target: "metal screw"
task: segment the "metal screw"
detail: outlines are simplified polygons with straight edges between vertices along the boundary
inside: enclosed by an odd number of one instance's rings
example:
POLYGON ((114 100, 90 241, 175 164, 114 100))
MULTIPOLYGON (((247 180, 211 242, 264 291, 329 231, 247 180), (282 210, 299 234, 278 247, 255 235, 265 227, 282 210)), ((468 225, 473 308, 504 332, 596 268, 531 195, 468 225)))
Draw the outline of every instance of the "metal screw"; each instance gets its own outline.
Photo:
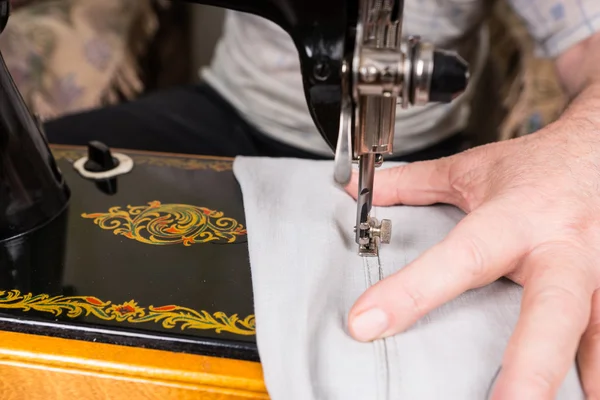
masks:
POLYGON ((391 240, 392 228, 391 220, 384 219, 379 226, 373 227, 371 228, 372 236, 375 237, 379 237, 381 243, 385 244, 389 244, 391 240))
POLYGON ((372 65, 368 65, 366 66, 361 67, 360 72, 363 82, 368 83, 372 83, 376 81, 378 74, 378 68, 372 65))
POLYGON ((331 74, 331 69, 328 62, 323 60, 318 62, 317 62, 314 67, 313 73, 315 78, 316 79, 320 81, 324 81, 328 79, 331 74))

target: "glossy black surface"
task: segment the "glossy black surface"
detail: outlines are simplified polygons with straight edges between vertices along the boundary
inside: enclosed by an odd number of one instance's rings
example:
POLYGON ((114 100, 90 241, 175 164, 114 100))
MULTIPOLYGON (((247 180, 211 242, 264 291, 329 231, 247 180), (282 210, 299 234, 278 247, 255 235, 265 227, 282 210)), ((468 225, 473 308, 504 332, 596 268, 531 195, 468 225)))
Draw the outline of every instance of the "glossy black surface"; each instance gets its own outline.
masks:
POLYGON ((332 154, 337 142, 341 105, 341 66, 344 59, 350 59, 354 49, 356 24, 358 16, 358 0, 221 0, 185 0, 197 3, 204 4, 251 13, 273 21, 287 32, 295 43, 299 56, 306 98, 312 118, 324 139, 332 149, 332 154))
MULTIPOLYGON (((58 164, 72 191, 72 198, 67 211, 42 228, 0 245, 0 291, 0 329, 135 346, 251 360, 259 359, 252 329, 241 328, 247 335, 198 326, 182 329, 184 321, 177 322, 172 326, 165 326, 162 320, 142 322, 142 315, 125 310, 123 317, 102 318, 85 312, 96 303, 111 303, 97 308, 106 312, 112 306, 127 306, 142 308, 146 316, 151 313, 150 307, 184 307, 202 316, 204 311, 212 316, 221 313, 228 317, 236 315, 241 320, 253 315, 253 300, 246 234, 239 235, 233 244, 223 240, 186 246, 181 243, 169 244, 148 244, 126 236, 115 234, 109 223, 104 229, 94 222, 97 216, 84 217, 84 214, 101 214, 116 206, 126 213, 128 206, 144 206, 157 201, 168 208, 170 204, 203 207, 220 212, 245 226, 242 195, 231 169, 232 161, 129 152, 135 163, 133 171, 116 179, 116 191, 107 194, 98 187, 98 183, 85 180, 73 169, 72 162, 88 153, 86 148, 61 148, 53 149, 58 164), (45 298, 26 299, 29 295, 61 296, 52 304, 45 298), (69 315, 69 311, 82 305, 87 306, 80 315, 69 315), (14 299, 7 297, 11 290, 18 290, 14 299), (31 308, 23 307, 28 300, 31 308), (131 315, 134 322, 126 320, 131 315)), ((151 214, 147 220, 157 220, 151 214)), ((148 231, 141 229, 142 236, 148 231)))
POLYGON ((464 92, 468 84, 469 76, 469 68, 467 63, 453 54, 450 54, 443 51, 436 51, 434 54, 434 65, 430 89, 430 101, 435 102, 448 103, 464 92))
POLYGON ((0 290, 8 290, 17 289, 24 293, 62 293, 64 289, 63 284, 63 279, 69 209, 65 209, 55 218, 37 229, 13 239, 0 242, 0 290))
POLYGON ((0 0, 0 32, 1 34, 7 24, 11 9, 11 7, 10 0, 0 0))
POLYGON ((17 236, 38 228, 54 218, 66 207, 69 197, 69 191, 57 169, 46 142, 35 119, 30 114, 8 71, 0 53, 0 241, 17 236))

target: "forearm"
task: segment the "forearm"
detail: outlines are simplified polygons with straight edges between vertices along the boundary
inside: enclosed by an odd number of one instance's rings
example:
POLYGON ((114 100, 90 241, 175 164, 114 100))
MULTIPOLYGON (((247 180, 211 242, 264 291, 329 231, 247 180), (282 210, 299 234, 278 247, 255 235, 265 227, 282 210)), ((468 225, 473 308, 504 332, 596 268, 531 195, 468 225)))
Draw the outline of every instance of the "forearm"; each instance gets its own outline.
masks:
POLYGON ((577 45, 556 59, 556 65, 560 81, 571 100, 571 104, 564 114, 564 118, 574 118, 583 119, 596 122, 600 128, 600 32, 585 41, 577 45))

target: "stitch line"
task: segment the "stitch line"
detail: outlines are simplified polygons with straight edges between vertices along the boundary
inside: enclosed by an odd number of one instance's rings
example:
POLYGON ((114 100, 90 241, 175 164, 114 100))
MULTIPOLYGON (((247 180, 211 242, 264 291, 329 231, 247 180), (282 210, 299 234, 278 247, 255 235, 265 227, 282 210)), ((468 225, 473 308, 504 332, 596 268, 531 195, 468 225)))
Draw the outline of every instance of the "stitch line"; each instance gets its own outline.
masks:
MULTIPOLYGON (((385 389, 386 387, 387 398, 390 399, 393 391, 392 386, 393 383, 391 379, 391 366, 393 359, 391 351, 393 351, 392 347, 394 347, 396 351, 396 354, 399 354, 396 338, 396 335, 391 335, 393 336, 383 339, 383 349, 385 356, 385 376, 386 382, 385 389)), ((380 256, 378 253, 377 260, 379 276, 379 280, 383 280, 385 276, 383 264, 380 256)))
MULTIPOLYGON (((365 274, 365 278, 367 285, 367 289, 372 286, 371 271, 370 266, 367 259, 363 257, 363 270, 365 274)), ((378 380, 379 379, 378 368, 380 356, 378 353, 378 348, 377 341, 373 341, 372 343, 373 352, 376 360, 375 365, 376 363, 376 369, 375 374, 378 380)), ((378 383, 377 388, 377 394, 376 398, 381 400, 380 390, 380 386, 378 383)))
MULTIPOLYGON (((391 337, 396 355, 396 359, 399 359, 401 354, 400 349, 400 347, 398 339, 398 335, 396 334, 391 337)), ((406 241, 403 235, 401 238, 400 248, 404 255, 403 258, 404 258, 403 269, 408 263, 406 248, 406 241)), ((392 384, 392 382, 391 381, 390 384, 390 388, 392 384)), ((399 379, 402 377, 398 378, 399 379)))
MULTIPOLYGON (((384 393, 384 398, 389 400, 389 363, 387 347, 387 343, 386 339, 378 339, 374 341, 376 347, 378 351, 378 355, 379 373, 380 382, 378 386, 380 391, 384 393)), ((367 261, 369 268, 370 272, 380 274, 381 270, 380 264, 377 261, 377 269, 374 268, 368 260, 367 261)))
MULTIPOLYGON (((391 392, 390 365, 389 342, 387 338, 375 340, 375 344, 379 351, 380 378, 383 380, 378 387, 383 387, 379 390, 383 391, 385 399, 391 400, 391 392)), ((377 268, 374 272, 378 274, 374 277, 379 281, 383 280, 384 276, 380 255, 378 254, 376 258, 373 259, 373 263, 375 263, 377 268)), ((373 207, 372 212, 374 217, 377 218, 377 208, 373 207)), ((368 259, 367 264, 369 267, 370 272, 374 269, 368 259)))

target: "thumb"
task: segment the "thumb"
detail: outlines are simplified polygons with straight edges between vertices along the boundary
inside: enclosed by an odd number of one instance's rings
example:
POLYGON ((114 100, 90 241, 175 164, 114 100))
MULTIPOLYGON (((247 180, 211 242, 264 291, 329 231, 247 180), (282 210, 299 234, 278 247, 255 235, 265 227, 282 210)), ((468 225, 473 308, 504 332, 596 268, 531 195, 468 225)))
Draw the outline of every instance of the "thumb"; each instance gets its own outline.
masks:
MULTIPOLYGON (((451 158, 443 158, 436 160, 417 162, 396 167, 378 170, 375 175, 373 193, 373 205, 378 206, 389 206, 401 204, 418 206, 439 203, 445 203, 460 206, 461 195, 452 187, 450 176, 451 158)), ((350 182, 346 188, 347 192, 356 199, 358 192, 358 173, 354 172, 350 182)))

